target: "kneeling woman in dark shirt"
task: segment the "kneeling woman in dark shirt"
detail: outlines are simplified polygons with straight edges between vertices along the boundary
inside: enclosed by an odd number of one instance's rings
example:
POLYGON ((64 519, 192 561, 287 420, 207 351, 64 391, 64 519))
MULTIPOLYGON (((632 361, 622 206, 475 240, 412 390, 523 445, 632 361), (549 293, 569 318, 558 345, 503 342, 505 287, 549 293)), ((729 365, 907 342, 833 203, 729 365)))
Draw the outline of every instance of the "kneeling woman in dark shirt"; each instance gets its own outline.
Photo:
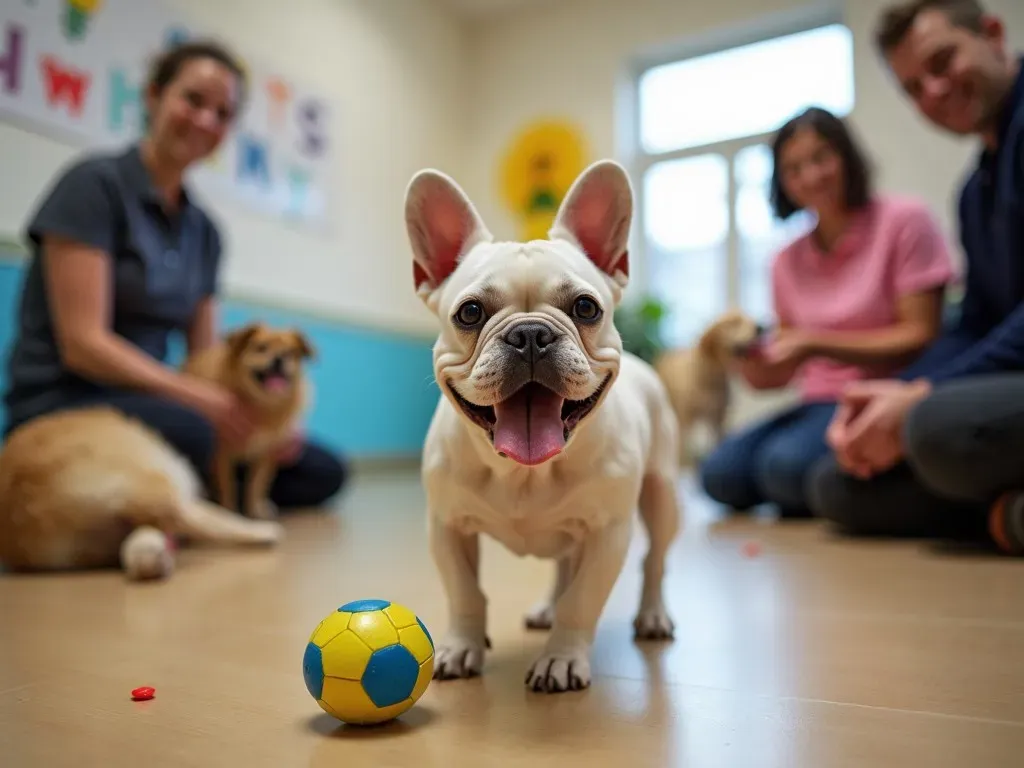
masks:
MULTIPOLYGON (((190 352, 209 346, 216 338, 221 242, 217 228, 182 185, 185 170, 217 150, 244 101, 245 77, 235 58, 214 43, 188 43, 164 53, 153 67, 146 94, 148 130, 140 142, 117 154, 91 154, 61 175, 27 227, 33 253, 20 299, 16 337, 8 363, 9 388, 5 395, 7 433, 29 419, 63 409, 100 404, 110 405, 148 424, 191 460, 207 479, 216 438, 233 444, 245 439, 255 426, 244 403, 222 387, 184 375, 165 363, 171 333, 183 332, 190 352)), ((296 435, 293 448, 284 459, 270 496, 278 507, 317 506, 332 496, 344 485, 346 473, 342 460, 296 435)))

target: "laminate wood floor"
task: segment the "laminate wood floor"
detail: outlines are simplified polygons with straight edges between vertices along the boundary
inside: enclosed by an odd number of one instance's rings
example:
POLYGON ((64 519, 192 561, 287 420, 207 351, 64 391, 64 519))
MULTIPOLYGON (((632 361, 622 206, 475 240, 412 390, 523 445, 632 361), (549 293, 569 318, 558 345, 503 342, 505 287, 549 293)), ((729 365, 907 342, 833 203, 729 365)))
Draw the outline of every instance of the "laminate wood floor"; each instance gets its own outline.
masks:
POLYGON ((522 675, 544 638, 522 628, 522 615, 550 587, 547 563, 516 559, 489 541, 483 545, 483 582, 489 596, 493 645, 483 678, 432 684, 416 708, 388 726, 365 730, 341 725, 321 711, 304 689, 300 664, 307 639, 321 618, 348 600, 381 596, 416 610, 436 638, 445 630, 444 599, 425 546, 422 493, 415 472, 360 476, 335 511, 287 514, 288 540, 277 551, 183 551, 177 573, 166 584, 127 584, 117 572, 31 577, 0 575, 0 765, 10 768, 50 767, 365 766, 369 768, 436 766, 592 766, 731 768, 953 768, 1024 767, 1024 562, 956 552, 918 543, 868 543, 837 540, 815 523, 778 524, 754 519, 719 520, 683 481, 687 523, 671 554, 666 595, 679 629, 673 644, 635 645, 630 627, 639 587, 639 562, 645 543, 640 535, 600 624, 593 664, 594 685, 585 692, 549 696, 526 691, 522 675), (153 701, 132 702, 128 692, 143 684, 157 688, 153 701))

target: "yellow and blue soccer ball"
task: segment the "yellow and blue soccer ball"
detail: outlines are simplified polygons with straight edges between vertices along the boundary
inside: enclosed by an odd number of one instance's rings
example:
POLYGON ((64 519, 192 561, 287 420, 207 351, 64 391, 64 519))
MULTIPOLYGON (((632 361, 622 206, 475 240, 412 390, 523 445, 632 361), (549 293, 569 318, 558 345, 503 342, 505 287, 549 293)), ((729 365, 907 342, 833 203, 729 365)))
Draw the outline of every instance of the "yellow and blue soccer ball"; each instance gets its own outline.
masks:
POLYGON ((322 709, 342 722, 361 725, 375 724, 392 720, 410 709, 424 693, 432 679, 434 664, 434 648, 432 638, 421 620, 406 607, 383 600, 360 600, 344 604, 321 621, 310 637, 303 658, 303 675, 306 688, 322 709))

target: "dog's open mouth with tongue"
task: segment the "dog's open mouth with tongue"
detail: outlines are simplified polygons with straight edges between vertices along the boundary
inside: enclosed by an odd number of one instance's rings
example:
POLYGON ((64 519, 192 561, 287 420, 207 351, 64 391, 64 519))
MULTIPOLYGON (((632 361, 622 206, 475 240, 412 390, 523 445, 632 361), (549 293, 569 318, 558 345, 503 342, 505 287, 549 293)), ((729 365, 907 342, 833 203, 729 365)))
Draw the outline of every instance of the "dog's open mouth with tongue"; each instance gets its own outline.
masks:
POLYGON ((568 400, 542 384, 531 380, 504 400, 492 406, 475 405, 462 397, 454 387, 448 386, 454 397, 469 418, 490 434, 494 447, 501 455, 527 466, 542 464, 560 453, 564 448, 574 429, 595 407, 610 379, 610 374, 592 395, 582 400, 568 400))

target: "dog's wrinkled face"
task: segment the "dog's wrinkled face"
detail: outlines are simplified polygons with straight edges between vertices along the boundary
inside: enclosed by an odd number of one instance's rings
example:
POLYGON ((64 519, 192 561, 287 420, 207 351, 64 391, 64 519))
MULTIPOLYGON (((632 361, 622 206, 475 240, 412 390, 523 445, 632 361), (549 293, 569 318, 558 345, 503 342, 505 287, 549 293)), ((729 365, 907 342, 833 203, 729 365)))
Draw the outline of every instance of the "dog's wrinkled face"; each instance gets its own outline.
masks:
POLYGON ((435 376, 442 390, 472 427, 486 434, 497 453, 523 465, 541 464, 562 452, 578 428, 600 404, 618 373, 622 344, 611 317, 627 281, 628 263, 626 248, 633 200, 628 179, 618 164, 597 163, 582 174, 563 203, 548 240, 525 243, 495 243, 470 202, 451 179, 432 170, 415 176, 408 191, 406 217, 414 253, 414 275, 418 293, 441 320, 441 331, 434 349, 435 376))
POLYGON ((233 331, 226 338, 229 354, 229 363, 234 383, 238 390, 254 401, 269 404, 289 399, 294 394, 304 360, 313 357, 316 351, 300 331, 291 329, 272 329, 258 322, 233 331))
POLYGON ((763 340, 765 329, 749 317, 739 311, 731 311, 722 315, 706 329, 701 338, 700 345, 702 349, 716 359, 723 362, 732 357, 744 357, 752 353, 763 340))

